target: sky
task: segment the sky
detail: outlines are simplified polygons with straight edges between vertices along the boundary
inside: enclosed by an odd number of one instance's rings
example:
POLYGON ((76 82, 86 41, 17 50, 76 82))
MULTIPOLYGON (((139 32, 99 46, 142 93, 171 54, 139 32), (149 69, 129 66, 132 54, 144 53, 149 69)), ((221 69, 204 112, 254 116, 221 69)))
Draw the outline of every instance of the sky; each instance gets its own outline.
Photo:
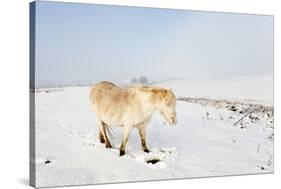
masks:
POLYGON ((223 13, 167 9, 148 8, 117 6, 88 4, 36 1, 35 50, 35 84, 36 88, 45 87, 94 83, 104 80, 115 81, 129 81, 133 77, 147 76, 149 80, 184 77, 220 77, 229 76, 234 77, 252 75, 273 75, 273 16, 223 13))

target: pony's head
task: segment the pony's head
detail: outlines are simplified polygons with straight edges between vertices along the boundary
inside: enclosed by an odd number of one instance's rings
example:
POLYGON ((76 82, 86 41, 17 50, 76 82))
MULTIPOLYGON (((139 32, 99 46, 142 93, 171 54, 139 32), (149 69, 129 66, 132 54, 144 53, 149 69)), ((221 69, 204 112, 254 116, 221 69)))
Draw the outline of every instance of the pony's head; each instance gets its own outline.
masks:
POLYGON ((153 98, 152 98, 157 105, 157 107, 160 113, 164 118, 170 125, 173 125, 177 123, 177 119, 175 107, 176 107, 176 98, 172 90, 164 89, 161 88, 157 89, 152 89, 153 94, 153 98))

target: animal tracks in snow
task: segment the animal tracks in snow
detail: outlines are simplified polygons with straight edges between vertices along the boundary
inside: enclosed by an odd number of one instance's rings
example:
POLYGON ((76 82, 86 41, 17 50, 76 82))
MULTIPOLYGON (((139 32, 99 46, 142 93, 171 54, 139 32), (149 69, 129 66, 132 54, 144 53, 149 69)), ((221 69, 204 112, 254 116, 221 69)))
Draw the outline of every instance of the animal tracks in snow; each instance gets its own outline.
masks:
POLYGON ((104 144, 88 139, 90 140, 84 140, 83 145, 86 146, 97 149, 98 150, 102 150, 106 151, 110 153, 114 153, 114 156, 116 156, 116 158, 120 158, 124 160, 125 161, 132 160, 139 164, 141 164, 147 167, 153 168, 155 169, 159 168, 162 169, 166 168, 168 163, 173 162, 176 158, 178 153, 175 147, 167 148, 161 147, 163 148, 155 148, 151 149, 149 153, 144 152, 141 150, 132 150, 128 149, 125 155, 120 157, 119 154, 119 146, 113 146, 113 147, 109 149, 105 148, 104 144))
POLYGON ((168 162, 173 161, 174 161, 177 155, 177 151, 175 147, 171 147, 173 148, 154 148, 148 153, 137 151, 139 152, 134 152, 127 155, 132 158, 137 162, 151 168, 162 168, 160 169, 166 168, 168 162))

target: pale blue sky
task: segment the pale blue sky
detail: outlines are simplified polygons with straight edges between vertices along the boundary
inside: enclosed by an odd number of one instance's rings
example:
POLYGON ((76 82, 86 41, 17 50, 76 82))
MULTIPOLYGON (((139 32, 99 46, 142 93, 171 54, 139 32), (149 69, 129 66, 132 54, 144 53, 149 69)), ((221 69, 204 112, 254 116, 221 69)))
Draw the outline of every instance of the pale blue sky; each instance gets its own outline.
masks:
POLYGON ((128 7, 101 5, 36 1, 36 86, 40 87, 56 85, 79 84, 104 80, 125 80, 144 75, 150 78, 185 77, 194 76, 198 77, 213 76, 224 76, 231 75, 235 76, 259 74, 267 75, 273 73, 273 17, 255 15, 218 13, 194 11, 147 8, 128 7))

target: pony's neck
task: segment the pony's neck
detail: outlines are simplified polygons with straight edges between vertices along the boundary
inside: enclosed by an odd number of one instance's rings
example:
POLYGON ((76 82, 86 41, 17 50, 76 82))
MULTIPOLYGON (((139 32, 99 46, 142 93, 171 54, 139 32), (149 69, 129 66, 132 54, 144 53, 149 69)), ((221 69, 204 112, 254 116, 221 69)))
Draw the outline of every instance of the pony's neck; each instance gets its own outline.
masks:
POLYGON ((153 113, 158 110, 158 104, 157 102, 153 102, 151 99, 152 95, 150 92, 142 92, 138 94, 140 95, 139 98, 141 99, 141 103, 142 105, 143 111, 146 117, 148 117, 152 116, 153 113))

